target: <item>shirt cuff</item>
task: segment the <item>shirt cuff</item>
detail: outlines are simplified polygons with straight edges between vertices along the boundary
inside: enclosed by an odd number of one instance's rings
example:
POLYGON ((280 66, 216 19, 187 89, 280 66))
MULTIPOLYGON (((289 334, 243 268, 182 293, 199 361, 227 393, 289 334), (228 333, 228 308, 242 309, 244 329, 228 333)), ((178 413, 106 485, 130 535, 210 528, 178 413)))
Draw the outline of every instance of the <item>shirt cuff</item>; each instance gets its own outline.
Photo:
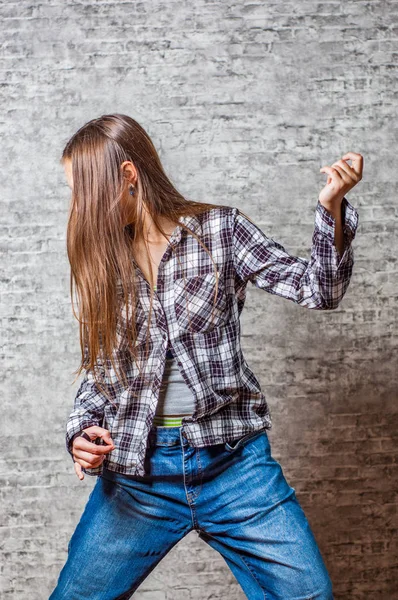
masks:
MULTIPOLYGON (((341 204, 343 229, 345 242, 351 243, 355 236, 358 224, 358 220, 359 216, 357 210, 350 204, 348 200, 344 197, 341 204)), ((334 245, 335 229, 335 219, 331 214, 318 200, 315 217, 315 229, 322 234, 334 245)))

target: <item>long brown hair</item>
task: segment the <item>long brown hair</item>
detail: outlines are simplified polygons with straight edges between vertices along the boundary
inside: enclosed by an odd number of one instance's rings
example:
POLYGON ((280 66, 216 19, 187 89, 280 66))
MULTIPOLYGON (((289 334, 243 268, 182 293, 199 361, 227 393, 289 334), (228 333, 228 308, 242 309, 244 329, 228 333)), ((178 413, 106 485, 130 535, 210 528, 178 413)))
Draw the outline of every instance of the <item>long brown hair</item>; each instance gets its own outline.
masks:
MULTIPOLYGON (((61 162, 71 159, 72 167, 73 187, 67 231, 67 253, 71 268, 70 277, 70 290, 73 314, 79 322, 81 361, 75 380, 84 369, 91 372, 100 390, 111 400, 110 395, 103 386, 105 373, 112 364, 118 380, 128 385, 123 357, 138 362, 134 346, 136 338, 135 316, 136 296, 134 263, 131 259, 132 243, 143 238, 142 202, 162 235, 167 236, 157 217, 165 217, 186 229, 210 253, 199 237, 178 219, 182 216, 198 215, 221 205, 188 200, 177 190, 165 173, 155 147, 146 131, 131 117, 121 114, 110 114, 101 116, 86 123, 69 139, 62 153, 61 162), (134 219, 126 226, 121 200, 126 189, 126 179, 120 166, 123 161, 132 161, 137 171, 135 195, 129 197, 128 213, 134 219), (78 295, 79 315, 75 311, 73 300, 75 287, 78 295), (127 325, 121 329, 121 322, 127 325)), ((152 309, 153 290, 151 285, 151 315, 152 309)))

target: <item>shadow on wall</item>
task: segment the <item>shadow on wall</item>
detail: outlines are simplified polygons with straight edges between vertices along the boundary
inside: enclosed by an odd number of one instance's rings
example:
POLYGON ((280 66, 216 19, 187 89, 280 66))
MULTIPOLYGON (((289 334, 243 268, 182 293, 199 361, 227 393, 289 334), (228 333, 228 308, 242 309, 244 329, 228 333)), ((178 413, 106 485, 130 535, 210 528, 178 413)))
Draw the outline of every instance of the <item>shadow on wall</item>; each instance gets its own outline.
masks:
POLYGON ((398 493, 397 474, 398 385, 396 363, 392 351, 372 349, 372 345, 380 344, 380 339, 362 340, 351 360, 348 353, 330 373, 327 395, 315 399, 323 405, 324 417, 306 421, 305 411, 310 412, 308 405, 313 399, 308 395, 303 419, 289 422, 287 435, 280 424, 278 439, 282 438, 281 448, 286 456, 280 459, 289 482, 296 490, 297 496, 310 522, 330 572, 337 598, 362 598, 362 592, 377 588, 377 598, 398 598, 396 590, 396 569, 394 555, 394 542, 397 526, 396 498, 398 493), (358 356, 362 347, 364 356, 358 356), (368 359, 369 352, 375 355, 368 359))

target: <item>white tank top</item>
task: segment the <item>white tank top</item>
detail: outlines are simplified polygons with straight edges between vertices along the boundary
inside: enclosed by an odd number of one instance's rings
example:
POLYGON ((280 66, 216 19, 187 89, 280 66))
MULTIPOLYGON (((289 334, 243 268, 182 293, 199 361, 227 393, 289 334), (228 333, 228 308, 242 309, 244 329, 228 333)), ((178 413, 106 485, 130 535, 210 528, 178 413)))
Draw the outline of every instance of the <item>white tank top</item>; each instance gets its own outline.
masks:
MULTIPOLYGON (((173 354, 169 345, 167 349, 165 367, 159 394, 159 398, 155 414, 157 417, 169 415, 179 416, 192 415, 195 409, 195 399, 190 389, 187 385, 181 374, 177 361, 173 354)), ((156 291, 156 287, 153 289, 156 291)))

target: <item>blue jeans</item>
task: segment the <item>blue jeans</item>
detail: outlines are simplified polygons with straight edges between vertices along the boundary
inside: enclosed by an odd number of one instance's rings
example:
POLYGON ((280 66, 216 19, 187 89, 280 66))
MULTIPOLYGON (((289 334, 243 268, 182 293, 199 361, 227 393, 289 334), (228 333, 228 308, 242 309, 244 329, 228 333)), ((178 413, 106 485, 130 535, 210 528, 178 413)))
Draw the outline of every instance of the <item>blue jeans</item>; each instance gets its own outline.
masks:
POLYGON ((247 596, 251 600, 333 600, 332 583, 311 528, 291 486, 287 483, 280 464, 272 457, 269 439, 266 431, 250 433, 232 442, 199 448, 192 447, 181 433, 181 427, 151 427, 146 458, 148 476, 123 475, 105 469, 91 491, 83 513, 68 544, 68 556, 49 600, 119 600, 128 599, 167 553, 188 533, 195 529, 200 538, 221 554, 247 596))

